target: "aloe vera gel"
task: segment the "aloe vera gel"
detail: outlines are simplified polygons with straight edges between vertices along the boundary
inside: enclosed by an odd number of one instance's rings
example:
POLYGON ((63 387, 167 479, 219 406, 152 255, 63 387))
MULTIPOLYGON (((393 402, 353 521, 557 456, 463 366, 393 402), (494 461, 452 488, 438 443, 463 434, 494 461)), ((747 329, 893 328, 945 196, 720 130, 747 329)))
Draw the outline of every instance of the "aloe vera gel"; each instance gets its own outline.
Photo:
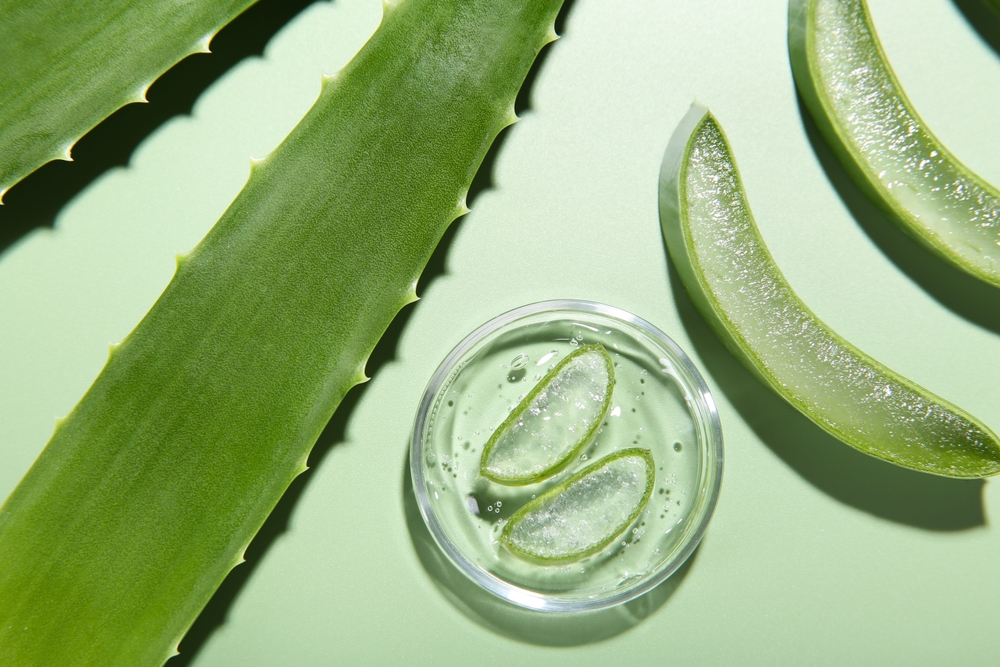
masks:
MULTIPOLYGON (((614 385, 614 364, 602 344, 579 346, 553 365, 491 434, 483 449, 480 472, 485 479, 506 485, 522 485, 536 483, 551 477, 570 464, 583 447, 590 443, 607 418, 614 385)), ((511 363, 528 362, 527 357, 511 363)))
POLYGON ((490 590, 520 605, 543 609, 595 608, 634 597, 668 576, 694 548, 714 505, 721 469, 721 437, 710 396, 683 353, 655 328, 624 311, 585 302, 547 302, 512 311, 481 327, 456 348, 433 377, 417 417, 411 461, 416 495, 431 532, 458 568, 490 590))
POLYGON ((730 145, 715 117, 704 107, 694 104, 675 131, 664 157, 660 186, 661 222, 671 258, 696 306, 728 348, 769 387, 824 430, 862 452, 904 467, 939 475, 962 478, 991 476, 1000 473, 1000 441, 990 428, 971 415, 888 368, 847 342, 814 315, 792 290, 769 253, 752 216, 730 145))

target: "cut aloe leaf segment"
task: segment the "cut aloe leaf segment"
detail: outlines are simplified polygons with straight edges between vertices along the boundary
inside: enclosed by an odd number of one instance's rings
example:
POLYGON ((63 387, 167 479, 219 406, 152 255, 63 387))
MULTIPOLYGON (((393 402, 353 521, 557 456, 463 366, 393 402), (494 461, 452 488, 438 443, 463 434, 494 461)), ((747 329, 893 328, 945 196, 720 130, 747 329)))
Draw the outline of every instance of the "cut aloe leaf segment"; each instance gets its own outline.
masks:
POLYGON ((561 471, 583 447, 592 440, 606 416, 610 405, 614 382, 613 363, 602 345, 596 344, 579 347, 555 365, 511 412, 486 443, 482 454, 480 474, 487 479, 504 485, 523 485, 536 483, 561 471))
POLYGON ((500 544, 517 557, 543 564, 556 564, 575 561, 598 552, 609 544, 636 520, 652 495, 655 479, 655 463, 649 450, 633 448, 619 451, 597 461, 523 506, 512 516, 501 533, 500 544))
POLYGON ((841 338, 814 315, 794 293, 773 260, 754 222, 730 147, 718 123, 705 107, 692 106, 669 142, 660 173, 660 217, 669 252, 684 285, 699 310, 728 348, 768 386, 827 432, 863 452, 908 468, 953 477, 981 477, 1000 473, 1000 446, 997 436, 975 418, 877 362, 841 338))
POLYGON ((865 0, 790 0, 788 42, 795 83, 823 135, 855 182, 907 232, 957 267, 993 285, 1000 286, 1000 191, 967 168, 941 144, 915 111, 890 66, 876 34, 865 0))

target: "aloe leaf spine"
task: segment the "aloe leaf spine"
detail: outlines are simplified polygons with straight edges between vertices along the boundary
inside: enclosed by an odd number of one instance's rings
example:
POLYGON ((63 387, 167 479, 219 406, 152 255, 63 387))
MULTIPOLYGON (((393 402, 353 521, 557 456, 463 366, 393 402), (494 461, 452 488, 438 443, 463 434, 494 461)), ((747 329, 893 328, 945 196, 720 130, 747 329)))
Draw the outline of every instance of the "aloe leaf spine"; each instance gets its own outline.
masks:
POLYGON ((365 379, 365 361, 397 311, 416 299, 416 281, 447 226, 463 212, 470 182, 495 136, 514 120, 514 98, 539 50, 552 39, 561 0, 465 1, 408 0, 387 5, 379 29, 346 68, 324 80, 319 100, 277 149, 252 165, 249 181, 204 240, 178 262, 175 277, 143 320, 110 354, 106 366, 0 510, 0 665, 159 665, 174 653, 182 636, 244 550, 293 478, 304 470, 310 450, 347 390, 365 379))
POLYGON ((188 2, 108 0, 95 3, 82 3, 63 0, 44 0, 28 3, 15 0, 0 0, 0 143, 0 204, 7 190, 42 165, 53 160, 71 160, 71 148, 87 132, 119 108, 130 103, 146 101, 145 92, 158 77, 188 55, 208 52, 211 40, 218 31, 257 0, 197 0, 188 2))
POLYGON ((960 269, 992 285, 1000 287, 1000 191, 968 168, 941 143, 916 112, 896 77, 880 44, 865 0, 789 0, 788 48, 796 84, 820 131, 856 184, 900 227, 932 251, 960 269))

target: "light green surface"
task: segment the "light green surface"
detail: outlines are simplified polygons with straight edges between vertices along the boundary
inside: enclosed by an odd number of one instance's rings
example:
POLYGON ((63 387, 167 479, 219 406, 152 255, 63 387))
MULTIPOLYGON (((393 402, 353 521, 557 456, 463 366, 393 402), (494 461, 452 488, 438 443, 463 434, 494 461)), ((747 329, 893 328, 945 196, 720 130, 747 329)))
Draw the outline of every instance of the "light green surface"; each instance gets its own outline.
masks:
MULTIPOLYGON (((831 327, 889 366, 1000 428, 1000 299, 918 249, 855 195, 860 225, 832 186, 802 124, 787 60, 785 2, 629 3, 578 0, 535 81, 530 108, 502 143, 494 165, 493 188, 478 195, 446 250, 446 273, 430 282, 401 332, 394 356, 362 390, 338 443, 310 473, 283 535, 276 539, 232 604, 227 622, 204 644, 194 665, 356 664, 505 665, 526 661, 556 665, 653 664, 995 664, 999 659, 1000 529, 988 523, 1000 510, 998 482, 949 482, 898 470, 855 454, 782 404, 728 356, 671 280, 658 230, 656 176, 666 140, 694 97, 713 108, 734 146, 761 232, 793 288, 831 327), (727 446, 726 472, 716 517, 684 577, 602 618, 545 623, 473 600, 467 604, 492 618, 492 632, 451 603, 416 554, 426 535, 408 528, 413 503, 404 493, 406 442, 421 392, 438 362, 467 332, 501 311, 536 300, 563 297, 604 301, 637 313, 673 336, 703 370, 719 405, 727 446)), ((0 493, 5 497, 106 361, 108 343, 123 339, 174 273, 173 253, 189 251, 223 211, 249 175, 248 157, 267 154, 309 108, 319 91, 319 75, 342 67, 377 25, 381 7, 376 0, 340 0, 311 7, 278 34, 264 56, 239 65, 202 95, 191 118, 175 118, 141 144, 128 168, 109 172, 62 210, 56 232, 36 232, 0 256, 0 493)), ((924 120, 967 165, 994 183, 1000 182, 1000 60, 947 0, 935 0, 913 13, 904 0, 871 0, 871 10, 893 67, 924 120)))

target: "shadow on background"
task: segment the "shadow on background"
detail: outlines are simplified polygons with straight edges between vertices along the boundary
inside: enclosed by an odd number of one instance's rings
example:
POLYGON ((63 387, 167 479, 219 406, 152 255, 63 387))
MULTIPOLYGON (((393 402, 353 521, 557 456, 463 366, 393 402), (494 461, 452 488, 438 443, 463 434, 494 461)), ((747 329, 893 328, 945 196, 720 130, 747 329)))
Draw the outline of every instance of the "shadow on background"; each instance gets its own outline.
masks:
POLYGON ((982 40, 990 45, 994 51, 1000 54, 1000 14, 990 9, 987 5, 987 0, 953 0, 955 4, 968 22, 979 35, 982 40))
POLYGON ((465 576, 447 557, 436 544, 420 513, 414 494, 407 455, 402 472, 402 492, 407 526, 414 549, 424 570, 445 598, 469 618, 488 630, 505 637, 531 644, 546 646, 576 646, 601 642, 633 628, 665 604, 681 584, 696 558, 698 550, 668 579, 644 595, 616 607, 585 613, 544 613, 518 607, 484 590, 465 576))
POLYGON ((982 327, 1000 334, 1000 289, 985 283, 946 262, 925 248, 904 232, 874 204, 854 183, 823 138, 802 98, 797 97, 804 128, 814 151, 826 174, 829 181, 862 229, 890 260, 926 292, 951 311, 963 318, 982 327))
MULTIPOLYGON (((179 646, 180 655, 173 657, 169 662, 170 667, 181 667, 192 663, 212 633, 226 622, 228 615, 240 592, 250 579, 268 551, 289 528, 291 516, 310 480, 314 469, 318 468, 335 446, 346 441, 346 431, 351 417, 368 385, 362 384, 352 388, 343 399, 317 441, 308 458, 309 469, 294 479, 246 550, 244 562, 229 573, 187 633, 179 646)), ((416 310, 412 307, 406 307, 393 320, 371 355, 366 370, 369 376, 373 376, 384 366, 395 359, 399 340, 409 319, 416 310)))
POLYGON ((697 311, 671 261, 669 274, 673 295, 683 324, 702 362, 727 398, 758 437, 779 457, 809 483, 840 502, 886 520, 932 531, 955 531, 986 525, 982 504, 983 480, 956 480, 908 470, 865 455, 829 435, 792 407, 753 376, 724 346, 697 311))
POLYGON ((268 40, 314 0, 260 0, 220 31, 211 44, 211 54, 196 54, 182 60, 153 83, 147 94, 149 104, 129 104, 119 109, 84 136, 72 150, 73 162, 57 161, 49 162, 10 189, 0 207, 0 254, 35 228, 53 227, 57 214, 72 198, 109 169, 127 164, 135 148, 149 135, 173 116, 190 114, 196 100, 207 88, 240 61, 248 57, 262 55, 268 40))
MULTIPOLYGON (((312 475, 312 470, 320 467, 331 449, 344 442, 348 423, 369 384, 362 384, 351 389, 343 399, 309 455, 309 469, 294 479, 246 550, 244 562, 229 573, 180 643, 179 654, 168 661, 169 667, 184 667, 192 664, 213 633, 224 624, 238 596, 277 539, 288 530, 291 516, 312 475)), ((293 0, 279 10, 273 5, 281 5, 277 0, 262 0, 220 33, 212 44, 213 54, 219 50, 218 42, 256 7, 268 6, 272 14, 259 16, 256 29, 248 29, 259 41, 255 51, 241 51, 245 54, 262 53, 268 39, 299 11, 310 4, 312 0, 293 0), (279 24, 269 24, 278 21, 277 15, 286 16, 279 24)), ((399 340, 415 308, 411 306, 403 309, 392 321, 369 357, 365 372, 373 378, 383 366, 396 359, 399 340)), ((447 256, 462 221, 460 217, 446 230, 429 260, 418 282, 417 293, 421 294, 434 279, 447 273, 447 256)), ((503 130, 490 147, 471 184, 467 200, 470 207, 479 194, 494 187, 494 165, 509 132, 503 130)), ((522 111, 530 107, 531 88, 551 49, 544 48, 529 71, 518 95, 514 110, 522 111)), ((565 0, 556 23, 557 34, 562 34, 566 18, 575 0, 565 0)), ((190 110, 196 98, 212 81, 206 81, 191 97, 185 110, 190 110)), ((632 607, 635 614, 642 614, 643 602, 632 607)), ((139 142, 141 137, 128 148, 124 161, 139 142)), ((0 236, 0 252, 10 245, 0 236)), ((679 579, 684 575, 680 569, 672 578, 679 579)), ((175 70, 190 61, 184 60, 175 70)), ((0 234, 4 222, 0 217, 0 234)))

